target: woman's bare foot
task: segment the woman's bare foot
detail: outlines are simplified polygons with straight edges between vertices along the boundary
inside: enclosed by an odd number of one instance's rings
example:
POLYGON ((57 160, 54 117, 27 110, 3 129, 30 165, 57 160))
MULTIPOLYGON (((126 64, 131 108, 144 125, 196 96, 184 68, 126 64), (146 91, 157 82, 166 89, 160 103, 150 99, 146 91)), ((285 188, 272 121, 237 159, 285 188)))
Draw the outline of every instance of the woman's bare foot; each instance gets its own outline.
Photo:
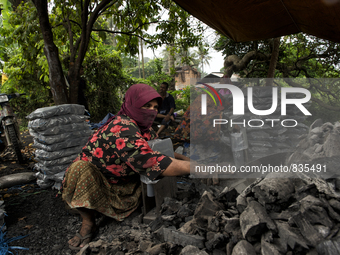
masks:
POLYGON ((80 249, 90 242, 92 240, 93 234, 96 230, 97 228, 95 224, 94 210, 91 210, 83 208, 79 208, 76 210, 78 210, 82 218, 82 225, 80 230, 73 238, 68 241, 69 247, 72 249, 80 249))

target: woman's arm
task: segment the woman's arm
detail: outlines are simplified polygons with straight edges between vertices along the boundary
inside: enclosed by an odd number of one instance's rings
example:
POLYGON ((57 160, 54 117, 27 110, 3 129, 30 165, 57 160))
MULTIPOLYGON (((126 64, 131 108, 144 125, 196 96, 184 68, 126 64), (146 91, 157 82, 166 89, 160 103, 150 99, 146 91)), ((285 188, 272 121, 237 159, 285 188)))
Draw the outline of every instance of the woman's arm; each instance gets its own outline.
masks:
POLYGON ((170 164, 166 169, 161 175, 164 176, 177 176, 186 175, 190 174, 190 161, 180 160, 176 160, 178 159, 171 158, 172 162, 170 164))

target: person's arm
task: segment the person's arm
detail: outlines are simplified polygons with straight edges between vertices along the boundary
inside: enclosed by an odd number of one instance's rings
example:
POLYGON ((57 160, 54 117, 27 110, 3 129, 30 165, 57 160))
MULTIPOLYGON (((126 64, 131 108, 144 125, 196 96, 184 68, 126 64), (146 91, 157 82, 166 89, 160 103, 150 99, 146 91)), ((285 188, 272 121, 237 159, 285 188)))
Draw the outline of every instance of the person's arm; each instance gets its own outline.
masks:
POLYGON ((161 175, 164 176, 179 176, 186 175, 190 174, 190 161, 179 160, 172 158, 171 157, 172 162, 170 164, 161 175))
MULTIPOLYGON (((148 143, 142 135, 140 130, 135 123, 125 118, 126 117, 117 116, 116 123, 110 122, 107 127, 107 128, 99 130, 96 136, 91 141, 94 147, 98 150, 96 154, 100 160, 105 162, 107 165, 105 170, 108 174, 112 174, 116 176, 124 176, 124 174, 129 174, 128 167, 134 172, 145 175, 147 177, 151 180, 156 180, 163 172, 167 171, 164 176, 173 176, 190 174, 190 161, 178 160, 167 156, 157 151, 153 151, 150 147, 148 143), (103 146, 98 148, 94 145, 103 134, 108 137, 112 145, 107 147, 103 146), (108 158, 104 155, 109 155, 112 156, 108 158), (105 154, 101 153, 104 149, 105 154)), ((105 139, 104 145, 108 143, 105 139)))
POLYGON ((157 113, 156 117, 159 118, 165 118, 167 115, 162 114, 158 113, 157 113))
POLYGON ((170 110, 168 114, 171 116, 173 115, 175 108, 176 110, 175 100, 173 96, 171 94, 170 97, 171 95, 170 106, 170 110))
POLYGON ((168 111, 167 115, 165 115, 164 119, 166 120, 164 121, 169 121, 174 111, 174 108, 171 108, 169 112, 168 111))
POLYGON ((176 108, 175 103, 174 97, 170 94, 169 93, 169 97, 168 97, 170 109, 168 113, 166 114, 164 118, 166 122, 169 121, 173 114, 175 109, 176 108))
POLYGON ((171 108, 168 114, 168 115, 172 115, 174 112, 174 108, 171 108))
POLYGON ((155 117, 159 118, 163 118, 167 121, 169 120, 174 111, 174 108, 171 108, 169 112, 170 113, 164 114, 157 113, 157 116, 155 117))
MULTIPOLYGON (((195 171, 191 173, 190 170, 190 161, 179 160, 169 157, 172 161, 170 164, 161 175, 162 176, 170 176, 168 177, 179 176, 187 175, 191 174, 197 178, 211 178, 218 173, 211 174, 209 171, 200 172, 200 171, 197 172, 195 171)), ((198 164, 194 162, 195 166, 203 166, 205 165, 198 164)))

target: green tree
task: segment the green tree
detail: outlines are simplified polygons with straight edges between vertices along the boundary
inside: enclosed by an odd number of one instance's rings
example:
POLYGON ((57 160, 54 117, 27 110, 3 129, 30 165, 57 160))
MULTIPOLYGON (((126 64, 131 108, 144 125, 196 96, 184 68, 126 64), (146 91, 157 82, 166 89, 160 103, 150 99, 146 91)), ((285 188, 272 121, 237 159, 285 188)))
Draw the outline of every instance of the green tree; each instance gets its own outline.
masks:
MULTIPOLYGON (((27 31, 17 30, 11 30, 15 33, 8 34, 9 30, 5 30, 1 24, 0 29, 0 61, 5 66, 0 65, 4 72, 11 77, 1 86, 1 92, 6 93, 11 93, 18 92, 27 94, 27 97, 21 97, 11 101, 11 104, 19 118, 23 120, 23 125, 25 125, 25 116, 37 108, 43 107, 52 103, 49 84, 43 80, 40 79, 40 75, 43 73, 43 69, 39 65, 37 60, 38 55, 36 51, 29 47, 21 47, 20 44, 27 35, 27 31)), ((24 29, 34 29, 34 25, 28 27, 28 23, 24 29)), ((36 38, 32 32, 31 38, 33 42, 36 38)), ((8 22, 3 26, 10 26, 8 22)), ((25 8, 23 8, 22 12, 25 12, 25 8)))
POLYGON ((162 82, 164 82, 170 83, 172 81, 173 77, 170 75, 163 72, 163 60, 161 59, 156 58, 148 62, 147 65, 148 69, 150 67, 152 71, 148 72, 147 79, 147 84, 148 84, 155 87, 157 90, 162 82))
POLYGON ((86 95, 89 99, 89 105, 91 116, 91 122, 99 121, 105 117, 107 113, 112 112, 110 113, 116 114, 120 108, 121 104, 121 99, 125 93, 126 89, 131 85, 135 83, 135 80, 131 78, 123 71, 121 59, 118 52, 113 50, 108 51, 106 47, 100 46, 93 50, 88 52, 88 56, 84 64, 85 68, 84 74, 87 84, 87 88, 86 95))
MULTIPOLYGON (((49 81, 54 100, 56 104, 69 102, 74 103, 77 101, 77 94, 79 79, 79 70, 84 61, 87 52, 89 48, 99 37, 104 40, 106 39, 106 33, 114 34, 118 49, 123 49, 126 53, 136 54, 138 45, 138 39, 141 38, 150 45, 154 47, 164 44, 177 44, 190 47, 196 45, 200 37, 194 34, 195 31, 200 30, 199 26, 188 26, 190 16, 184 11, 169 0, 147 1, 139 1, 135 0, 119 1, 106 0, 98 1, 54 1, 54 5, 49 14, 47 7, 47 0, 40 1, 33 0, 39 20, 39 27, 42 33, 42 37, 44 42, 43 49, 46 56, 48 65, 49 81), (69 73, 70 86, 69 93, 67 93, 60 55, 61 48, 57 44, 57 40, 63 38, 67 35, 68 37, 63 46, 69 51, 69 62, 75 63, 68 67, 69 73), (157 24, 156 34, 147 34, 150 24, 157 24), (161 14, 166 11, 171 18, 171 22, 163 20, 161 14), (114 25, 109 30, 107 27, 107 21, 109 17, 114 25), (64 29, 64 34, 57 32, 62 28, 64 29), (169 36, 169 31, 172 31, 173 36, 169 36)), ((22 20, 21 26, 25 26, 27 20, 22 20)), ((31 11, 27 16, 34 15, 31 11)))
MULTIPOLYGON (((41 34, 32 32, 39 27, 33 15, 31 16, 33 22, 27 23, 26 27, 19 25, 15 26, 14 24, 20 24, 23 16, 26 20, 25 14, 30 13, 33 6, 28 3, 18 7, 16 12, 11 15, 12 29, 8 29, 3 33, 6 37, 6 50, 8 58, 6 61, 5 71, 10 75, 10 79, 6 82, 2 88, 2 92, 25 92, 27 95, 26 99, 22 99, 11 102, 20 118, 23 118, 28 114, 37 108, 43 107, 53 103, 48 76, 48 66, 47 61, 42 51, 43 45, 41 38, 41 34)), ((84 63, 85 75, 83 78, 87 81, 88 89, 85 96, 92 99, 89 102, 92 121, 100 120, 109 112, 116 113, 121 102, 119 96, 124 92, 126 86, 133 84, 133 80, 127 76, 123 71, 119 52, 113 50, 113 46, 96 43, 96 45, 91 45, 84 63)), ((55 40, 60 50, 61 60, 65 76, 67 73, 67 69, 69 62, 68 48, 61 34, 56 33, 58 39, 55 40)))
MULTIPOLYGON (((338 77, 340 71, 335 68, 339 59, 338 55, 339 51, 339 44, 330 41, 299 33, 301 34, 292 35, 281 37, 280 47, 278 53, 278 59, 274 77, 326 77, 324 78, 338 77)), ((252 78, 253 77, 267 77, 271 58, 274 47, 274 39, 241 43, 237 43, 226 37, 221 36, 214 47, 217 51, 221 51, 225 58, 224 67, 225 73, 229 78, 235 72, 240 73, 242 77, 252 78)))
POLYGON ((169 48, 164 49, 161 53, 163 57, 164 69, 166 72, 170 73, 171 68, 179 67, 188 65, 198 67, 200 63, 200 61, 197 55, 191 48, 187 49, 184 49, 180 47, 177 50, 169 48), (174 64, 170 64, 168 63, 173 63, 174 64))
MULTIPOLYGON (((221 36, 215 45, 215 49, 222 52, 225 56, 224 69, 225 75, 229 77, 234 73, 238 73, 241 77, 250 78, 264 78, 268 77, 289 78, 307 78, 306 82, 303 86, 309 90, 312 94, 312 101, 316 103, 312 105, 311 110, 314 117, 325 115, 325 109, 332 112, 334 119, 340 117, 337 113, 340 109, 340 103, 338 79, 326 83, 321 80, 323 78, 338 78, 340 74, 339 66, 340 44, 300 33, 294 35, 290 35, 274 39, 241 43, 236 43, 230 39, 221 36), (269 77, 269 70, 272 60, 272 53, 275 52, 275 44, 280 41, 277 53, 277 63, 273 67, 272 73, 269 77), (308 80, 308 78, 318 78, 318 83, 313 80, 308 80), (323 114, 318 113, 323 112, 323 114)), ((290 81, 290 86, 301 86, 290 81)))
POLYGON ((201 45, 203 44, 199 45, 197 50, 196 53, 197 54, 200 61, 202 74, 204 73, 204 64, 209 65, 209 61, 210 61, 212 57, 210 56, 209 55, 209 49, 204 46, 205 45, 201 45))

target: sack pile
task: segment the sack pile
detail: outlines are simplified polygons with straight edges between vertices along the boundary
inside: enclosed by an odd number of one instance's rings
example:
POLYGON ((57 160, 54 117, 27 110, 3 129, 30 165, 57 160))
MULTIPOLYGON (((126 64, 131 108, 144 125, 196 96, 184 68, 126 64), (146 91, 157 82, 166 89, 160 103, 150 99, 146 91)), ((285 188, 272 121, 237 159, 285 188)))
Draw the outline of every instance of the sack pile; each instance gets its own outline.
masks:
POLYGON ((30 134, 33 136, 35 150, 35 159, 38 163, 35 164, 35 169, 37 169, 39 173, 37 175, 37 183, 42 188, 46 188, 54 185, 53 188, 60 189, 64 174, 66 169, 78 155, 92 133, 86 121, 87 118, 84 114, 85 110, 84 106, 75 104, 65 104, 56 106, 41 108, 37 109, 26 117, 29 119, 28 126, 30 134))
MULTIPOLYGON (((294 151, 300 136, 306 134, 308 131, 308 127, 303 123, 307 117, 294 105, 287 105, 287 115, 281 115, 281 94, 278 95, 278 103, 275 111, 270 115, 255 115, 249 111, 247 100, 248 102, 247 88, 242 88, 245 98, 244 103, 245 115, 233 115, 233 109, 232 104, 224 113, 224 115, 235 123, 243 123, 238 125, 246 129, 247 148, 250 156, 249 160, 253 160, 277 153, 294 151), (294 127, 288 127, 293 125, 298 124, 294 127), (291 121, 292 119, 297 122, 291 121)), ((271 108, 273 103, 272 87, 253 87, 253 105, 256 110, 267 110, 271 108)), ((231 103, 233 99, 231 94, 224 96, 231 103)), ((288 98, 298 98, 300 94, 290 94, 288 98)), ((308 107, 308 103, 303 106, 308 107)))

